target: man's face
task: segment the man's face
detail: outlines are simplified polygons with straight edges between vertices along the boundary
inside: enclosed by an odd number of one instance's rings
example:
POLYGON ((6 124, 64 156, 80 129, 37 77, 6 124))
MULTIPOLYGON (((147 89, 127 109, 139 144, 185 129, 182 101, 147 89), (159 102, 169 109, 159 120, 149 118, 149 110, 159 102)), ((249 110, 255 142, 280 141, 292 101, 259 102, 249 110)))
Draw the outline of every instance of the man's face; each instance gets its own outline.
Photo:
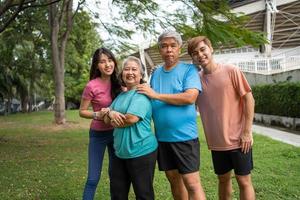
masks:
POLYGON ((202 65, 200 66, 205 67, 211 62, 212 58, 213 49, 208 46, 204 41, 200 41, 202 42, 199 42, 195 49, 192 52, 192 57, 193 63, 197 65, 202 65))
POLYGON ((172 66, 176 64, 178 62, 179 58, 180 51, 180 47, 176 40, 173 38, 166 38, 162 39, 160 44, 160 48, 159 50, 163 60, 164 60, 166 66, 172 66))

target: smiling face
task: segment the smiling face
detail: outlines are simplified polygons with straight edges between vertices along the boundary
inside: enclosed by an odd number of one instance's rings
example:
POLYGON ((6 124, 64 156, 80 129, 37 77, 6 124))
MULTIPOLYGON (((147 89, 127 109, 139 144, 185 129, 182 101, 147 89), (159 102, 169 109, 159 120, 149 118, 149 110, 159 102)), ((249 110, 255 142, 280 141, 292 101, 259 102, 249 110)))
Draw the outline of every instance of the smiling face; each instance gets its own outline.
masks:
POLYGON ((137 62, 133 61, 134 60, 128 60, 123 68, 122 75, 122 79, 128 89, 130 89, 134 87, 139 84, 142 78, 141 68, 140 67, 137 62))
POLYGON ((204 41, 200 41, 192 51, 191 54, 193 61, 193 63, 197 65, 201 65, 201 67, 205 68, 209 66, 210 65, 212 61, 212 57, 213 49, 207 45, 204 41))
POLYGON ((180 49, 180 45, 178 43, 174 38, 170 37, 165 37, 167 38, 163 38, 160 43, 160 48, 159 50, 163 60, 164 60, 165 63, 165 67, 171 67, 175 65, 176 65, 179 60, 180 49))
POLYGON ((101 73, 101 78, 103 78, 111 76, 114 71, 115 65, 114 61, 105 54, 102 53, 100 56, 99 62, 98 64, 98 68, 101 73))

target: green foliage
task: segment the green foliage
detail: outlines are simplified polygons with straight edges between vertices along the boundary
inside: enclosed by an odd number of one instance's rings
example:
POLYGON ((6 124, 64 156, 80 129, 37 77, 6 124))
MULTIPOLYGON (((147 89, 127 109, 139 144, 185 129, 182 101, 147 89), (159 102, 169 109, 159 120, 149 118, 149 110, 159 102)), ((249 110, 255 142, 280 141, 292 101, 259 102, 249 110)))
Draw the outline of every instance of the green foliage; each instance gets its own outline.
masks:
MULTIPOLYGON (((155 1, 149 0, 132 1, 122 0, 113 0, 113 4, 120 8, 121 8, 119 14, 121 18, 124 22, 131 22, 134 26, 136 30, 141 30, 147 32, 155 31, 153 29, 155 22, 149 18, 149 14, 155 14, 158 10, 159 12, 159 6, 155 1)), ((135 32, 131 31, 130 31, 128 35, 129 36, 135 32)))
MULTIPOLYGON (((49 70, 50 67, 47 55, 49 47, 47 25, 45 25, 47 9, 36 8, 35 10, 27 9, 23 11, 21 16, 14 21, 11 26, 1 33, 0 38, 2 46, 0 49, 0 54, 3 56, 1 66, 3 69, 3 75, 6 76, 6 82, 3 82, 3 88, 9 87, 13 89, 10 91, 4 91, 2 96, 6 98, 16 98, 21 100, 25 104, 33 102, 34 95, 41 96, 45 99, 51 95, 49 82, 51 83, 49 76, 45 76, 49 70)), ((24 107, 23 111, 26 111, 26 107, 24 107)))
MULTIPOLYGON (((88 133, 88 129, 90 120, 79 118, 77 109, 76 111, 67 111, 68 123, 64 126, 57 126, 52 123, 53 117, 51 112, 35 112, 31 114, 17 114, 4 117, 0 115, 0 155, 1 159, 0 166, 1 170, 0 183, 0 200, 30 200, 34 199, 65 200, 78 200, 82 199, 82 194, 87 175, 88 133)), ((267 200, 271 199, 276 200, 294 200, 300 198, 300 193, 299 189, 300 181, 300 173, 299 169, 300 157, 300 149, 287 144, 272 140, 269 138, 261 136, 255 134, 253 151, 254 159, 254 169, 252 172, 252 177, 257 199, 267 200)), ((217 179, 214 173, 211 161, 211 155, 206 145, 200 120, 198 120, 200 134, 201 152, 201 181, 205 191, 208 200, 218 199, 217 192, 217 179)), ((163 172, 156 169, 154 180, 154 187, 157 200, 172 199, 169 184, 163 172)), ((101 180, 99 183, 95 199, 110 200, 109 191, 108 160, 106 155, 103 165, 101 180)), ((234 189, 232 199, 239 199, 238 187, 233 176, 232 180, 234 189)), ((129 199, 135 199, 132 190, 129 195, 129 199)))
POLYGON ((12 91, 15 73, 15 71, 12 64, 13 62, 13 54, 14 44, 11 42, 7 42, 13 40, 11 32, 11 29, 8 29, 6 32, 0 35, 0 61, 1 59, 0 66, 0 72, 1 70, 0 77, 0 99, 8 98, 12 98, 12 91))
MULTIPOLYGON (((113 0, 109 8, 111 18, 108 22, 102 21, 107 12, 86 12, 82 7, 74 18, 74 24, 66 50, 65 67, 65 77, 66 99, 72 101, 78 101, 83 87, 87 80, 91 56, 94 50, 104 43, 109 48, 113 50, 119 58, 130 53, 138 48, 130 42, 133 33, 139 32, 145 35, 150 35, 154 38, 158 35, 157 27, 165 28, 174 27, 184 35, 185 39, 201 34, 206 35, 212 40, 213 44, 219 47, 223 45, 235 45, 239 46, 249 44, 256 46, 264 42, 264 39, 260 33, 254 33, 243 28, 243 25, 247 19, 244 15, 238 16, 230 12, 227 0, 215 1, 173 0, 170 2, 180 3, 186 6, 181 6, 175 11, 171 11, 166 8, 163 10, 157 1, 151 0, 134 1, 120 0, 113 0), (106 30, 110 37, 107 41, 102 41, 99 29, 106 30), (95 23, 91 22, 95 19, 95 23), (193 25, 189 25, 191 21, 193 25)), ((49 37, 50 33, 48 25, 48 7, 33 7, 23 10, 9 27, 0 36, 0 68, 2 73, 0 75, 0 98, 7 98, 25 96, 31 96, 34 94, 48 98, 53 98, 54 89, 52 64, 51 63, 51 53, 49 37)), ((38 0, 35 3, 41 4, 43 1, 38 0)), ((60 28, 65 31, 65 26, 60 28)), ((97 1, 100 5, 102 1, 97 1)), ((59 4, 64 3, 61 0, 59 4)))
POLYGON ((232 12, 227 0, 213 1, 203 1, 187 0, 183 0, 186 6, 186 13, 191 13, 191 19, 194 25, 190 25, 185 22, 174 24, 177 30, 181 31, 186 39, 200 35, 204 35, 208 37, 212 42, 213 46, 217 46, 219 48, 223 46, 231 46, 240 47, 246 45, 251 45, 256 47, 267 42, 263 34, 264 33, 250 31, 244 27, 248 19, 248 17, 240 13, 238 15, 232 12))
MULTIPOLYGON (((142 33, 146 39, 147 37, 156 38, 158 35, 158 28, 166 29, 172 27, 182 34, 185 40, 198 35, 205 35, 210 38, 214 46, 221 48, 225 46, 229 46, 240 47, 244 45, 251 45, 256 47, 267 42, 263 34, 259 32, 252 32, 244 27, 248 19, 245 15, 232 13, 227 0, 213 1, 179 0, 170 0, 169 2, 178 5, 177 11, 163 6, 169 5, 167 1, 160 5, 154 0, 131 1, 123 0, 113 0, 109 7, 109 11, 102 12, 104 13, 109 12, 112 17, 110 21, 105 21, 101 12, 93 13, 101 30, 105 31, 109 35, 109 39, 105 41, 117 54, 121 56, 130 54, 133 50, 137 51, 138 47, 132 44, 131 38, 133 33, 142 33)), ((97 2, 101 5, 101 0, 97 2)))
MULTIPOLYGON (((155 28, 161 21, 157 15, 160 11, 158 3, 152 0, 131 1, 123 0, 113 0, 109 6, 109 10, 105 10, 111 15, 109 20, 106 21, 102 19, 107 17, 100 13, 94 13, 95 18, 99 25, 100 29, 107 33, 110 37, 105 42, 109 48, 111 48, 115 53, 121 57, 125 55, 127 56, 132 52, 138 50, 137 44, 135 44, 131 41, 133 33, 140 33, 145 36, 150 34, 153 35, 158 35, 155 28)), ((100 5, 103 2, 98 1, 100 5)))
MULTIPOLYGON (((14 97, 23 100, 22 96, 28 96, 32 98, 34 93, 43 99, 53 100, 54 91, 53 78, 53 72, 50 55, 49 28, 47 24, 47 7, 34 9, 26 9, 18 19, 7 29, 0 35, 0 66, 1 70, 0 79, 0 98, 10 98, 14 97)), ((65 77, 66 99, 75 103, 79 103, 82 91, 84 86, 88 80, 91 57, 96 48, 100 47, 102 43, 101 39, 96 30, 96 26, 92 21, 91 16, 85 11, 80 10, 74 17, 74 24, 66 50, 65 69, 65 77)))
POLYGON ((82 92, 85 85, 89 79, 89 73, 92 55, 97 48, 101 47, 102 43, 101 39, 99 35, 96 31, 95 25, 92 21, 91 16, 85 11, 81 11, 76 14, 74 20, 73 29, 70 36, 69 42, 67 46, 66 53, 65 76, 65 93, 66 101, 68 101, 79 104, 81 97, 82 92))
POLYGON ((259 85, 252 88, 254 99, 255 97, 255 112, 264 114, 275 115, 300 118, 300 82, 295 83, 285 82, 281 82, 283 83, 278 83, 266 85, 259 85))

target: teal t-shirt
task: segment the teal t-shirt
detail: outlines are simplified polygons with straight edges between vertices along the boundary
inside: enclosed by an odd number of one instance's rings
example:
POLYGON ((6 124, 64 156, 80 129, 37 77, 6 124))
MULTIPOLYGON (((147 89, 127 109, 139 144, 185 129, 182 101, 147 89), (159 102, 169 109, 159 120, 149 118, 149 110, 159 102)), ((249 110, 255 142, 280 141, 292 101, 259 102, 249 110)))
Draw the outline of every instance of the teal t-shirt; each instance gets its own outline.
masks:
MULTIPOLYGON (((179 142, 186 141, 194 139, 198 137, 198 130, 196 120, 197 115, 196 110, 195 104, 183 105, 172 105, 159 100, 152 100, 153 114, 153 119, 155 127, 155 134, 158 141, 163 142, 179 142)), ((169 71, 166 71, 163 66, 156 69, 152 75, 150 83, 153 90, 159 93, 164 94, 172 94, 181 93, 188 89, 197 89, 200 93, 202 89, 197 67, 194 65, 180 62, 173 68, 169 71)))
POLYGON ((120 158, 126 159, 133 158, 145 155, 150 153, 157 149, 158 144, 154 134, 153 133, 151 128, 152 108, 151 102, 149 98, 142 94, 137 93, 136 90, 129 90, 131 91, 124 92, 118 95, 118 97, 112 102, 111 109, 119 112, 125 114, 131 114, 139 117, 140 119, 138 122, 130 126, 122 128, 114 128, 114 142, 115 154, 120 158))

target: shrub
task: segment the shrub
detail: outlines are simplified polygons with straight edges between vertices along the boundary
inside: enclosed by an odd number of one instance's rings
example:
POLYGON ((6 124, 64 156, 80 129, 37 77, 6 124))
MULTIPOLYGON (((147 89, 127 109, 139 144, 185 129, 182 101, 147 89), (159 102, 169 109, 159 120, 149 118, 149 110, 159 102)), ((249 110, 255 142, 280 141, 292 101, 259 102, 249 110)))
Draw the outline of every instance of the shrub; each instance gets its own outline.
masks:
POLYGON ((300 118, 300 82, 295 83, 287 82, 282 82, 280 83, 254 86, 252 89, 255 100, 255 112, 264 114, 284 116, 289 117, 300 118))

